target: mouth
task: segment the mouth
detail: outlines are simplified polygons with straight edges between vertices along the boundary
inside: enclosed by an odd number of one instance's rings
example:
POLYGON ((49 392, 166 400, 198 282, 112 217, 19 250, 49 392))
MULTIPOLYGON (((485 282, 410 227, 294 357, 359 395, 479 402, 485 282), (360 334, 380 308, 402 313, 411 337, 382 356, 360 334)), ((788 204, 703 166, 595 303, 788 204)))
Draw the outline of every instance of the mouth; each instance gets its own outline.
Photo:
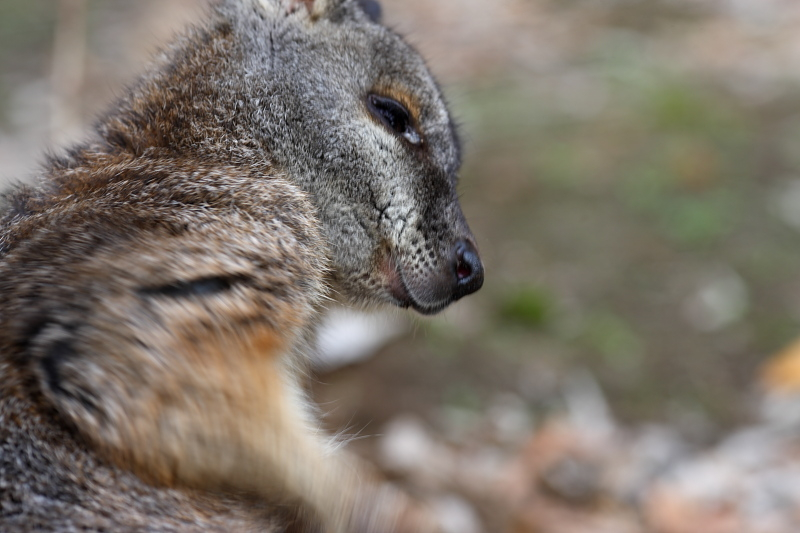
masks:
POLYGON ((382 269, 388 281, 388 290, 394 304, 400 307, 405 308, 410 307, 421 314, 426 315, 432 315, 441 311, 449 305, 450 301, 445 301, 432 305, 423 304, 416 300, 408 288, 404 279, 402 271, 397 262, 391 254, 387 254, 384 264, 382 269))

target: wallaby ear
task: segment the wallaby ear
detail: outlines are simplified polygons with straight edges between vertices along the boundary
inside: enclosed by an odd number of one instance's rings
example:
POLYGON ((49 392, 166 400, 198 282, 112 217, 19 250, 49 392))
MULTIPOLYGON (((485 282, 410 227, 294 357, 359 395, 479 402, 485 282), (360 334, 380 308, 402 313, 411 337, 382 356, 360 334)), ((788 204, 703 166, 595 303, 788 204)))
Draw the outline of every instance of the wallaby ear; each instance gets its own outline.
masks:
POLYGON ((357 0, 357 2, 361 8, 366 14, 370 20, 376 23, 380 23, 382 18, 382 8, 379 2, 372 0, 357 0))
POLYGON ((269 12, 273 12, 277 9, 281 9, 286 13, 293 13, 304 9, 310 16, 312 20, 324 18, 332 13, 338 7, 346 1, 344 0, 256 0, 262 7, 269 12))

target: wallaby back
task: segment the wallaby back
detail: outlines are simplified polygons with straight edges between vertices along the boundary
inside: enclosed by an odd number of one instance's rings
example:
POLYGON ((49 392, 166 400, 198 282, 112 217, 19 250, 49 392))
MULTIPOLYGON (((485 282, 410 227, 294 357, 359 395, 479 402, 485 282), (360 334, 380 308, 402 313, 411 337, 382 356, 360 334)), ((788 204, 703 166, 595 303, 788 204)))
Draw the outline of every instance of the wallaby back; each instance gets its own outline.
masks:
POLYGON ((460 147, 438 87, 415 51, 374 19, 374 11, 353 0, 225 0, 214 4, 207 22, 181 36, 99 124, 93 140, 49 161, 37 186, 11 192, 0 228, 0 527, 4 530, 276 530, 317 525, 327 532, 435 531, 435 526, 401 495, 378 483, 366 468, 321 437, 302 384, 308 347, 323 308, 332 298, 349 305, 392 304, 431 314, 481 287, 484 271, 455 194, 460 147))

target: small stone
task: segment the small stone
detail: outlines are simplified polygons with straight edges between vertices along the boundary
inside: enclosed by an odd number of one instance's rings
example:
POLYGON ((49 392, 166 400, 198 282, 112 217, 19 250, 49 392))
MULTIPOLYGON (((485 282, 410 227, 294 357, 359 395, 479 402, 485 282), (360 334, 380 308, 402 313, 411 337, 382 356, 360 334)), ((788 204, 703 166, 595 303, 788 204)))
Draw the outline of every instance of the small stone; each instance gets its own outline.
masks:
POLYGON ((481 522, 475 510, 466 500, 454 495, 447 495, 439 498, 433 504, 433 510, 439 521, 439 524, 444 533, 480 533, 484 530, 481 526, 481 522))

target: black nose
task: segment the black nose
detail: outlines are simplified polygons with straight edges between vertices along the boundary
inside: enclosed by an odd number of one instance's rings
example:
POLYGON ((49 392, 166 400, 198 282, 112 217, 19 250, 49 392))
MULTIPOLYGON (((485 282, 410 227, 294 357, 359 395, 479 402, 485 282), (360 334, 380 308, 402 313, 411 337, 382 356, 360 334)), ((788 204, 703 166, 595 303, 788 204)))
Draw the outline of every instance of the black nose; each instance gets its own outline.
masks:
POLYGON ((484 278, 484 269, 476 249, 469 241, 463 240, 458 242, 455 248, 455 254, 454 267, 456 279, 456 284, 453 296, 454 300, 475 292, 481 288, 484 278))

